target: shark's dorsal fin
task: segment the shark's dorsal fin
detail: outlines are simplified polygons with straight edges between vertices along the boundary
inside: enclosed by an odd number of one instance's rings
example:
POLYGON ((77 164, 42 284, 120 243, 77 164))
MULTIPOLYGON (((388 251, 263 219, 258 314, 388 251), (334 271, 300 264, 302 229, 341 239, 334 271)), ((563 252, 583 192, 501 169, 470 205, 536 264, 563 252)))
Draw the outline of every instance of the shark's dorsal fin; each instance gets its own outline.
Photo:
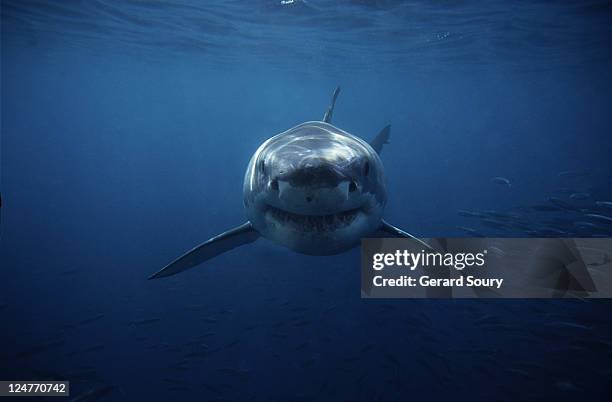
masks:
POLYGON ((380 155, 382 151, 383 145, 389 143, 390 134, 390 130, 391 126, 387 125, 377 134, 375 138, 370 141, 370 146, 380 155))
POLYGON ((340 92, 341 88, 339 86, 334 90, 331 101, 327 111, 325 113, 323 119, 323 121, 327 123, 331 123, 331 121, 335 104, 337 98, 340 92))

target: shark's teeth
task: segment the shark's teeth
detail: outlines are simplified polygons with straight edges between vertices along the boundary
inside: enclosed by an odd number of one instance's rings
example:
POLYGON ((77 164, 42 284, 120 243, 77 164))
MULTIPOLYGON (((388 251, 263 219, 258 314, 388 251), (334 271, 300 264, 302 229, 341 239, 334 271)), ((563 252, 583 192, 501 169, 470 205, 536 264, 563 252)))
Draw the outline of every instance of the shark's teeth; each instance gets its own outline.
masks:
POLYGON ((296 214, 281 210, 270 206, 269 211, 274 220, 283 224, 291 226, 305 232, 311 232, 316 231, 323 232, 334 231, 349 226, 356 218, 359 210, 355 209, 327 215, 304 215, 296 214))

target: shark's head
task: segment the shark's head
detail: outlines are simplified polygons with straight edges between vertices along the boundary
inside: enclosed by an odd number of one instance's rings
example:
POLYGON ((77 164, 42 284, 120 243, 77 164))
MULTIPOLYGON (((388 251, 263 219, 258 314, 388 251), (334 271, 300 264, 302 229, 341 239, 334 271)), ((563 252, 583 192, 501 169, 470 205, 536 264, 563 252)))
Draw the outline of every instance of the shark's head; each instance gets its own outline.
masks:
POLYGON ((309 121, 273 137, 262 144, 252 157, 245 176, 244 189, 244 201, 248 218, 254 227, 261 235, 302 253, 319 255, 332 254, 355 246, 362 237, 367 237, 380 226, 386 198, 382 164, 378 155, 366 142, 327 123, 309 121))

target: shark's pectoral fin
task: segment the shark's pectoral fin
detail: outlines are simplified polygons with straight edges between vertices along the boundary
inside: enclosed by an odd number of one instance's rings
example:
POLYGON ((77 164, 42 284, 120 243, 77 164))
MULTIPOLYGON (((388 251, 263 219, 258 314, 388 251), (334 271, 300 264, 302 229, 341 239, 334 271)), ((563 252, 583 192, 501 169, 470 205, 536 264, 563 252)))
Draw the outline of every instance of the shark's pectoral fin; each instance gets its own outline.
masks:
POLYGON ((382 151, 383 145, 389 143, 390 134, 390 130, 391 126, 387 125, 378 133, 374 139, 369 142, 370 146, 380 155, 382 151))
POLYGON ((428 250, 432 251, 436 251, 436 249, 425 241, 418 238, 382 220, 382 223, 375 235, 382 237, 391 237, 408 238, 413 240, 418 243, 424 247, 428 250))
POLYGON ((174 275, 181 272, 198 265, 205 261, 232 249, 255 241, 259 236, 258 232, 254 230, 250 222, 227 231, 210 239, 181 256, 148 278, 153 279, 174 275))

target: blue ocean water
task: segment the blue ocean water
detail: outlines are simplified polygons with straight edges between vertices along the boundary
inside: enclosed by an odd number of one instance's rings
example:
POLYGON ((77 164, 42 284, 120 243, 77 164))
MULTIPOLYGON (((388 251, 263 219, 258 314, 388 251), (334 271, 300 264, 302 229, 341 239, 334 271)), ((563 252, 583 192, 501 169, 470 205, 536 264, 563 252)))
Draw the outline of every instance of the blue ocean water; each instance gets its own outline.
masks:
POLYGON ((75 400, 128 401, 259 401, 542 400, 609 400, 612 350, 610 302, 587 300, 361 300, 358 249, 331 257, 302 256, 263 240, 227 253, 178 276, 152 281, 145 279, 185 250, 244 221, 241 184, 249 157, 264 140, 303 121, 321 119, 336 85, 343 87, 334 112, 334 125, 370 140, 384 125, 392 124, 392 139, 383 152, 389 196, 385 217, 391 223, 418 236, 610 236, 610 227, 580 216, 599 202, 612 200, 612 116, 612 6, 600 1, 521 2, 279 1, 1 1, 2 14, 0 320, 0 380, 67 379, 75 400), (501 184, 495 177, 507 178, 512 185, 501 184))

